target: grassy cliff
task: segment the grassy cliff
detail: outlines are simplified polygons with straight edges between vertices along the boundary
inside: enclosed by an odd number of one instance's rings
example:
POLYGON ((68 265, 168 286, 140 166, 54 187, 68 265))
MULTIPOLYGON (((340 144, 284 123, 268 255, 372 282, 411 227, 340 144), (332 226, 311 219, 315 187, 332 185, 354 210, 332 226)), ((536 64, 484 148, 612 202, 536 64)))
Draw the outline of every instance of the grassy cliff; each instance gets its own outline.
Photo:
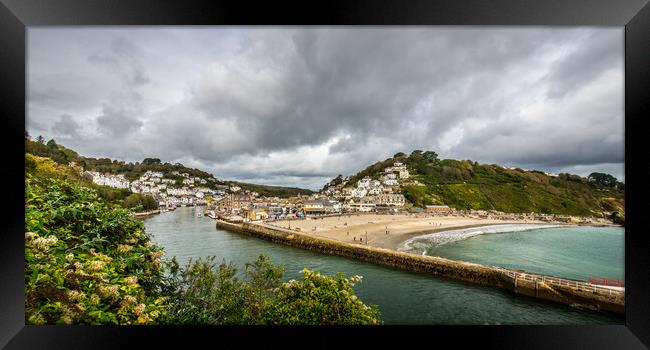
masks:
POLYGON ((386 166, 392 166, 395 161, 404 162, 411 174, 411 178, 402 184, 401 191, 409 202, 416 206, 436 204, 445 204, 458 209, 495 210, 516 213, 524 213, 531 212, 576 215, 602 215, 603 213, 624 215, 624 184, 617 182, 602 184, 592 179, 569 174, 562 174, 551 176, 537 170, 510 169, 494 164, 481 164, 468 160, 438 159, 436 152, 416 150, 409 155, 398 153, 393 157, 373 164, 351 177, 350 184, 354 185, 362 177, 378 178, 386 166))

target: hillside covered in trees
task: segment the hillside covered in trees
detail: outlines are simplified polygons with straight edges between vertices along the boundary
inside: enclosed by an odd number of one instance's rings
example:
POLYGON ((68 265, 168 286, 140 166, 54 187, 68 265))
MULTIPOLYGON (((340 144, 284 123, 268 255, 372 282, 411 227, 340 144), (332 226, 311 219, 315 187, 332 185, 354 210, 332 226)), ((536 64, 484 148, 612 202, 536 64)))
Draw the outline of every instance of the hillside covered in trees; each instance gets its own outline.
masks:
MULTIPOLYGON (((136 180, 147 171, 163 172, 166 178, 174 178, 173 172, 186 173, 193 177, 198 177, 206 180, 211 179, 215 180, 207 182, 206 187, 214 189, 225 186, 238 186, 245 190, 256 192, 263 196, 276 197, 287 197, 312 194, 312 190, 297 188, 254 184, 216 179, 213 175, 199 169, 187 167, 180 163, 171 163, 163 162, 157 158, 146 158, 141 162, 134 163, 106 158, 83 157, 73 150, 57 143, 53 139, 46 142, 40 137, 32 141, 26 134, 25 143, 25 152, 37 156, 50 158, 57 163, 66 165, 73 163, 85 170, 116 174, 124 174, 127 179, 131 181, 136 180)), ((182 177, 177 175, 178 184, 182 181, 182 177)))
POLYGON ((385 168, 392 166, 394 162, 401 162, 405 164, 411 175, 410 179, 401 184, 401 191, 412 205, 421 207, 426 205, 443 204, 459 209, 492 210, 515 213, 525 213, 529 212, 589 216, 618 216, 620 220, 624 220, 624 185, 611 175, 600 173, 593 173, 586 178, 575 175, 563 173, 553 176, 537 170, 510 169, 496 164, 482 164, 469 160, 438 159, 436 152, 415 150, 409 155, 399 152, 393 157, 373 164, 351 177, 348 184, 352 185, 365 176, 378 179, 385 168))

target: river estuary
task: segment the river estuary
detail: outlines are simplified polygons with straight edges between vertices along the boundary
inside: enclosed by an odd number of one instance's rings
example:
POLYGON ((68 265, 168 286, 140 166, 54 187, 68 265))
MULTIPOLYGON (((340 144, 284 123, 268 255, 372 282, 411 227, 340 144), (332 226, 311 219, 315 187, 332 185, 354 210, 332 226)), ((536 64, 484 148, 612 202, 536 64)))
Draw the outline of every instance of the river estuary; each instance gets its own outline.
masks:
MULTIPOLYGON (((234 263, 242 270, 246 262, 254 261, 259 254, 265 254, 275 263, 285 267, 285 280, 302 278, 300 271, 305 267, 331 276, 341 271, 348 276, 363 275, 363 281, 355 287, 356 293, 366 304, 378 304, 384 324, 548 324, 553 325, 624 324, 624 317, 576 309, 565 305, 542 301, 493 288, 477 286, 442 278, 394 269, 342 257, 327 255, 273 243, 244 235, 216 229, 214 221, 204 216, 197 217, 203 208, 184 207, 145 219, 146 231, 152 235, 152 240, 164 247, 167 259, 175 255, 181 264, 191 259, 215 255, 219 262, 223 259, 234 263)), ((623 228, 548 228, 523 232, 484 234, 439 246, 428 247, 427 254, 501 266, 519 268, 573 278, 603 277, 623 278, 623 228), (565 251, 557 251, 559 247, 565 247, 565 251)))

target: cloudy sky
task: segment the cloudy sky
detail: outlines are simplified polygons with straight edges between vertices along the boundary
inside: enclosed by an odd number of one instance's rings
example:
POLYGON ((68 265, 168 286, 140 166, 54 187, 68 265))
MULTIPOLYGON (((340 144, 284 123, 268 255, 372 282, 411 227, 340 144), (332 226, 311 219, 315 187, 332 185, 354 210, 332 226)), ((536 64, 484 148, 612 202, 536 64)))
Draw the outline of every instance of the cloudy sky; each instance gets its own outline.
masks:
POLYGON ((61 27, 29 27, 28 32, 28 113, 25 128, 34 137, 40 135, 77 150, 81 155, 134 161, 156 157, 209 171, 218 178, 317 189, 337 174, 350 175, 378 160, 416 149, 436 151, 443 158, 465 159, 554 172, 567 172, 585 176, 594 171, 606 172, 624 180, 623 28, 519 27, 61 27))

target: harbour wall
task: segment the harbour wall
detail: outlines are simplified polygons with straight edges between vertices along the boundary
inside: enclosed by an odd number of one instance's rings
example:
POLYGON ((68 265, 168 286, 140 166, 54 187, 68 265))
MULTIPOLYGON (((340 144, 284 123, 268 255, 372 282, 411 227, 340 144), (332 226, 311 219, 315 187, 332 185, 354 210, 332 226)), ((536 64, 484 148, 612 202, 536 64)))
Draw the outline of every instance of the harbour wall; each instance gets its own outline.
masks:
POLYGON ((424 273, 453 279, 475 284, 500 288, 519 294, 550 301, 563 303, 574 307, 621 314, 625 313, 624 300, 624 292, 590 285, 584 282, 528 273, 438 257, 422 256, 359 244, 346 243, 321 237, 316 237, 258 223, 231 223, 216 219, 217 228, 241 233, 271 241, 314 251, 325 254, 342 256, 414 272, 424 273))
POLYGON ((136 218, 145 218, 150 216, 155 215, 160 213, 160 210, 152 210, 154 211, 140 212, 133 213, 133 216, 136 218))

